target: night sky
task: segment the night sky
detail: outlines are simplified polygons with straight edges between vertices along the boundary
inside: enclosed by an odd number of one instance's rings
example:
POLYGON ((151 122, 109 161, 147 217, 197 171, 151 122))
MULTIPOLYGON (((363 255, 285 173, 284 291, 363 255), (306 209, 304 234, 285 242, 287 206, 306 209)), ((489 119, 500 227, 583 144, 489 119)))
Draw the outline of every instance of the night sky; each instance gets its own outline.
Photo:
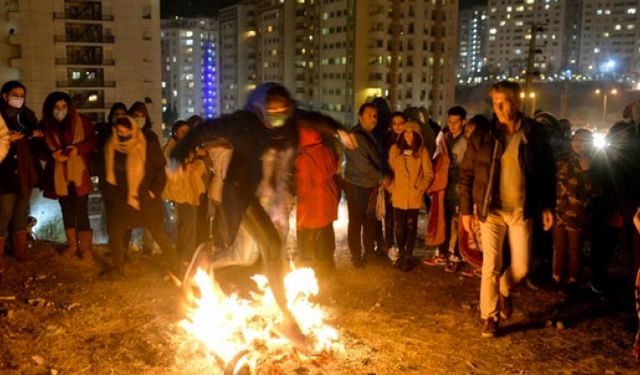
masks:
MULTIPOLYGON (((165 18, 177 15, 184 16, 206 16, 215 15, 219 9, 226 7, 236 2, 238 0, 189 0, 185 1, 167 0, 161 0, 161 9, 162 17, 165 18)), ((486 5, 488 0, 461 0, 460 3, 461 8, 465 8, 474 5, 486 5)))

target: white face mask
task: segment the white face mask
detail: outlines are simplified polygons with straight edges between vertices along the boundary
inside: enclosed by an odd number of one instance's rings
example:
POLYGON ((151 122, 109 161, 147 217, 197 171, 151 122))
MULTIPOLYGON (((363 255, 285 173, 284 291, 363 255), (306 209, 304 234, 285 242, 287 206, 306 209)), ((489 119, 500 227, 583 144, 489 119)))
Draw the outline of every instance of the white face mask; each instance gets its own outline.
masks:
POLYGON ((135 120, 138 125, 139 129, 143 129, 146 124, 146 117, 136 117, 135 120))
POLYGON ((19 109, 24 105, 25 99, 24 97, 9 96, 7 101, 8 105, 14 108, 19 109))
POLYGON ((66 110, 59 110, 61 109, 54 108, 53 113, 54 118, 60 122, 61 122, 66 118, 68 111, 66 110))

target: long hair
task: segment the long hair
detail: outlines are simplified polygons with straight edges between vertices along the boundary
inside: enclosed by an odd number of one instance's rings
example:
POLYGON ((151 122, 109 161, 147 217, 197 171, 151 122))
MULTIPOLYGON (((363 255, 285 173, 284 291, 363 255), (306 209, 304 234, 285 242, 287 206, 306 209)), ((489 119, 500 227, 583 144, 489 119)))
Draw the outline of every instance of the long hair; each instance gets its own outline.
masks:
POLYGON ((68 127, 75 116, 76 110, 71 98, 69 95, 63 92, 51 92, 46 98, 43 104, 42 115, 42 119, 45 132, 51 131, 60 130, 59 123, 64 128, 68 127), (53 115, 53 111, 55 104, 60 101, 65 101, 68 107, 68 113, 62 124, 57 121, 53 115))
POLYGON ((396 143, 401 152, 408 149, 412 149, 412 154, 414 158, 418 158, 420 149, 423 143, 421 135, 412 129, 407 129, 402 132, 398 137, 397 143, 396 143), (413 144, 409 145, 404 138, 404 133, 409 131, 413 132, 414 137, 413 138, 413 144))
POLYGON ((112 105, 108 114, 107 120, 110 125, 113 123, 113 118, 117 110, 121 110, 127 113, 127 108, 125 104, 121 102, 117 102, 112 105))

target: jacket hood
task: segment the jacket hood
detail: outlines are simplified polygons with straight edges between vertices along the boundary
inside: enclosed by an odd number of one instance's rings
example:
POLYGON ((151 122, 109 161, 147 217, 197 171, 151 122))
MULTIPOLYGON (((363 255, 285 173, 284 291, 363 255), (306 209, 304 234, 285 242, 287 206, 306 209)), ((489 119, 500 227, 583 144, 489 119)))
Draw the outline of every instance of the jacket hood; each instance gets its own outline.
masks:
POLYGON ((322 143, 322 137, 320 133, 313 129, 308 128, 300 127, 299 134, 299 147, 302 147, 314 145, 322 143))
POLYGON ((409 131, 413 131, 419 138, 422 142, 423 147, 424 145, 424 141, 419 123, 413 120, 409 120, 405 123, 405 127, 401 134, 400 134, 398 138, 399 138, 403 136, 404 132, 409 131))
POLYGON ((256 114, 261 122, 269 127, 268 117, 266 112, 267 96, 269 91, 276 88, 280 89, 286 92, 286 88, 278 83, 272 82, 267 82, 258 86, 251 92, 244 107, 244 110, 256 114))

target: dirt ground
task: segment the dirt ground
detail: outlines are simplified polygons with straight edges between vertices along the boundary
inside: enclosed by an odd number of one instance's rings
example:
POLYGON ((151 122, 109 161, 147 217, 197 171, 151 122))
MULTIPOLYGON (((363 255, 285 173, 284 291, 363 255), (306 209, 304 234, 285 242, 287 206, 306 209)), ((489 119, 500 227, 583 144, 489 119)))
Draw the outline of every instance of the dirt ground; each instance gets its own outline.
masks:
MULTIPOLYGON (((514 295, 515 314, 497 339, 483 339, 480 335, 481 325, 478 309, 479 279, 445 273, 442 268, 420 265, 408 274, 392 267, 386 258, 373 257, 365 269, 355 269, 350 265, 344 238, 339 238, 338 269, 332 282, 324 287, 320 300, 330 313, 330 324, 339 329, 346 353, 308 360, 292 355, 263 364, 256 372, 268 374, 630 374, 640 373, 640 368, 630 355, 633 335, 628 325, 633 320, 631 290, 623 288, 611 299, 597 299, 585 293, 572 306, 557 308, 562 296, 557 292, 519 288, 514 295), (560 318, 565 326, 562 330, 553 324, 560 318)), ((181 329, 176 324, 182 317, 180 290, 161 277, 159 255, 147 259, 134 252, 125 280, 109 281, 97 278, 98 268, 58 256, 52 243, 38 242, 33 249, 38 261, 27 266, 8 258, 8 266, 0 282, 0 374, 178 374, 221 373, 214 363, 202 364, 182 357, 180 346, 181 329)), ((220 277, 233 288, 243 288, 245 276, 254 270, 228 270, 220 277)), ((419 254, 429 253, 419 248, 419 254)))

